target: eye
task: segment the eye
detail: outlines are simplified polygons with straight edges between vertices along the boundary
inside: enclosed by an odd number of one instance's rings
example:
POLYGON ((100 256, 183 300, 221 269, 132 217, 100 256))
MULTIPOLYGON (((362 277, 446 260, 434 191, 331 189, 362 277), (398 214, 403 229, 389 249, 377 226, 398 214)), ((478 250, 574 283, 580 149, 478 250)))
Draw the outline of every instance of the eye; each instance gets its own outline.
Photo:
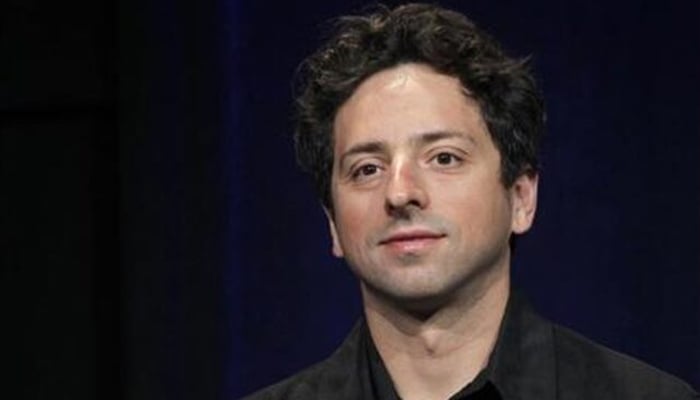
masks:
POLYGON ((375 174, 379 171, 379 167, 374 164, 364 164, 354 170, 352 174, 352 178, 358 180, 356 179, 361 179, 365 177, 371 176, 375 174))
POLYGON ((460 163, 462 159, 452 153, 446 152, 441 152, 433 157, 431 161, 441 166, 453 166, 460 163))

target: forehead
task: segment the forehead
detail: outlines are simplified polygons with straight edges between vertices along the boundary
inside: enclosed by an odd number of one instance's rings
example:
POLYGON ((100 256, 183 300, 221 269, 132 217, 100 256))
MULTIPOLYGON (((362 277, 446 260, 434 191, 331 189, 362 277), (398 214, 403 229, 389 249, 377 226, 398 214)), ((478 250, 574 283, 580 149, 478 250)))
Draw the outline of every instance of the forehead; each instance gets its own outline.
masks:
POLYGON ((366 79, 339 109, 334 121, 335 151, 341 151, 345 147, 360 141, 374 140, 385 141, 397 141, 428 132, 462 132, 477 139, 486 132, 478 103, 470 97, 457 78, 438 73, 425 64, 408 63, 378 72, 366 79))

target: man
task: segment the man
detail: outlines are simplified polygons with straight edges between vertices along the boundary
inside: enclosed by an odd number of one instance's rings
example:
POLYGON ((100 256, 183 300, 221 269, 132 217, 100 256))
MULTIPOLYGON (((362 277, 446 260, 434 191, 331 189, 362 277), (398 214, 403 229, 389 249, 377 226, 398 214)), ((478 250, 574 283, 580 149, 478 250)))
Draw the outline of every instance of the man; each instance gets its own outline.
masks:
POLYGON ((687 384, 637 361, 604 348, 537 316, 511 288, 509 275, 514 236, 529 230, 536 211, 538 180, 538 149, 544 121, 543 102, 524 61, 507 58, 496 43, 460 14, 429 5, 412 4, 362 17, 343 18, 334 37, 304 63, 305 89, 300 97, 296 143, 299 162, 313 177, 328 218, 335 256, 343 257, 360 281, 365 316, 332 357, 282 382, 254 394, 251 399, 568 399, 687 399, 699 397, 687 384))

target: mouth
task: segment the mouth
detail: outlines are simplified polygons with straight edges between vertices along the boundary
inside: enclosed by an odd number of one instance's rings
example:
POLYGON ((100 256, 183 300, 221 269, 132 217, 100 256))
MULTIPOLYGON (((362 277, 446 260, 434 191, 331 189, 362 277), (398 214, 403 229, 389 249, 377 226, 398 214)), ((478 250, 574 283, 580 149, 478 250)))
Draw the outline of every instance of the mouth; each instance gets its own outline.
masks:
POLYGON ((395 232, 380 241, 378 245, 387 247, 394 251, 402 253, 408 252, 413 253, 419 252, 425 250, 446 236, 445 234, 431 230, 419 229, 412 229, 395 232))

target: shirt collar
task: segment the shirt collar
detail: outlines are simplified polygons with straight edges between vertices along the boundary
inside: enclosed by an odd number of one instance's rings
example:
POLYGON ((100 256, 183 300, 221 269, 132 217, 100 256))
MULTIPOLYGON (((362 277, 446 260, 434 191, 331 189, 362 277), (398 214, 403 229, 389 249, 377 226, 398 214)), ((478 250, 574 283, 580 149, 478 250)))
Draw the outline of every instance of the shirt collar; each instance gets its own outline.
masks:
MULTIPOLYGON (((556 370, 555 365, 552 325, 534 313, 524 298, 518 292, 511 292, 494 350, 491 355, 487 366, 474 380, 452 397, 452 399, 468 399, 474 392, 495 391, 505 400, 519 399, 524 400, 554 400, 555 396, 556 370)), ((366 371, 364 388, 368 398, 386 400, 395 400, 399 399, 387 370, 371 338, 366 323, 363 323, 362 343, 365 350, 364 365, 366 371)))
POLYGON ((499 333, 499 337, 489 362, 490 378, 505 400, 517 399, 528 400, 554 400, 556 396, 556 367, 552 324, 538 316, 520 293, 513 291, 510 296, 502 324, 499 333))

